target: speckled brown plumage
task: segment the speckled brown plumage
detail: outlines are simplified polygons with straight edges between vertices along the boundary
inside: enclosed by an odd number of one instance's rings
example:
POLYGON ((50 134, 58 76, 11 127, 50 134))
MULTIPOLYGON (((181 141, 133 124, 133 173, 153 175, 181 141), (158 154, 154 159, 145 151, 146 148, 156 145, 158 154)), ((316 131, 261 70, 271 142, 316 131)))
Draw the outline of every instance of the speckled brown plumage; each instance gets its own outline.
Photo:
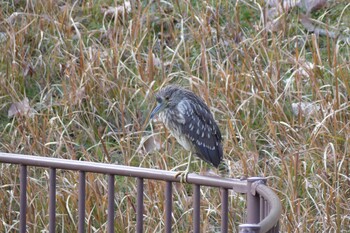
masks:
POLYGON ((169 85, 156 93, 156 98, 158 105, 151 114, 151 118, 158 113, 159 118, 165 125, 170 132, 185 149, 193 153, 203 160, 217 168, 222 160, 223 154, 221 142, 222 139, 220 131, 209 109, 202 99, 190 91, 176 85, 169 85))

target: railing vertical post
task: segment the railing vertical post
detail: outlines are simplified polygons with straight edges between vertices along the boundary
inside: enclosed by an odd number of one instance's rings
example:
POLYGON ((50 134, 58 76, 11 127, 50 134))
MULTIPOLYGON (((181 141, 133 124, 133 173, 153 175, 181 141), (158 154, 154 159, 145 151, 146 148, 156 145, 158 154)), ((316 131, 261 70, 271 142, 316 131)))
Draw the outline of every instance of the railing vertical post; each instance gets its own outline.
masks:
POLYGON ((261 195, 260 197, 260 202, 259 200, 260 206, 260 221, 264 219, 265 215, 265 201, 263 197, 261 195))
POLYGON ((138 233, 142 233, 143 231, 143 195, 144 187, 143 178, 138 177, 137 180, 137 204, 136 223, 136 232, 138 233))
POLYGON ((264 199, 264 219, 267 215, 268 216, 270 209, 270 207, 267 201, 267 200, 264 199))
POLYGON ((114 193, 115 189, 114 184, 115 178, 113 174, 109 174, 108 177, 108 203, 107 228, 108 233, 114 233, 114 193))
POLYGON ((257 194, 256 196, 255 187, 253 187, 253 183, 259 181, 266 182, 266 178, 260 177, 252 177, 247 179, 248 192, 247 193, 247 223, 250 224, 255 224, 259 223, 260 219, 260 198, 257 194))
POLYGON ((50 168, 49 185, 49 232, 51 233, 55 233, 55 226, 56 226, 55 222, 56 212, 56 169, 54 168, 50 168))
POLYGON ((20 166, 20 233, 25 233, 26 231, 26 219, 27 201, 26 191, 27 187, 27 166, 22 164, 20 166))
POLYGON ((221 188, 221 193, 222 197, 221 198, 221 233, 227 233, 228 231, 228 189, 225 188, 221 188))
POLYGON ((266 178, 262 177, 251 177, 247 179, 247 185, 248 189, 247 194, 247 223, 245 224, 241 224, 239 227, 240 233, 256 233, 260 232, 260 227, 258 224, 261 218, 260 214, 262 213, 260 207, 261 209, 261 199, 259 195, 257 195, 256 190, 256 185, 259 184, 254 182, 266 183, 266 178))
POLYGON ((196 233, 200 233, 200 185, 195 184, 194 186, 193 197, 193 209, 194 207, 193 214, 193 232, 196 233))
POLYGON ((80 233, 84 233, 85 231, 85 197, 86 192, 85 188, 86 182, 85 171, 80 171, 79 176, 79 184, 78 203, 78 232, 80 233))
POLYGON ((167 233, 171 233, 172 223, 172 182, 168 181, 166 182, 165 199, 165 232, 167 233))

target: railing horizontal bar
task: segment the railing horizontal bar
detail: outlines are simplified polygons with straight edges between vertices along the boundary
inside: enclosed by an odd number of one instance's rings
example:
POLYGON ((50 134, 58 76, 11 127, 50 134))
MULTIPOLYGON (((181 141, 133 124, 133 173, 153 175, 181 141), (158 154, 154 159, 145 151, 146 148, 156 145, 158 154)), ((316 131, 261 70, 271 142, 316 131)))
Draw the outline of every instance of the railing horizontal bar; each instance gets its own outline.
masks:
POLYGON ((55 233, 56 221, 56 169, 54 168, 50 168, 49 187, 49 232, 51 233, 55 233))
MULTIPOLYGON (((69 160, 56 158, 37 156, 13 154, 0 152, 0 162, 18 164, 24 164, 29 166, 50 167, 58 169, 76 170, 79 171, 118 175, 122 176, 139 177, 147 179, 161 180, 173 182, 179 182, 181 178, 174 178, 177 172, 160 170, 148 168, 134 167, 119 165, 92 162, 73 160, 69 160)), ((203 186, 220 187, 229 189, 233 189, 238 193, 246 193, 247 191, 246 182, 238 179, 233 179, 209 176, 203 176, 191 173, 187 177, 187 182, 191 184, 197 184, 203 186)))
POLYGON ((114 175, 110 175, 112 174, 108 175, 108 206, 107 225, 108 223, 107 228, 108 233, 114 233, 114 196, 115 190, 114 183, 115 179, 114 175))
POLYGON ((167 181, 166 183, 165 196, 165 232, 167 233, 171 233, 172 223, 172 182, 167 181))
POLYGON ((27 166, 25 165, 21 165, 20 168, 20 228, 19 232, 21 233, 25 233, 26 231, 26 219, 27 201, 26 191, 27 187, 27 166))

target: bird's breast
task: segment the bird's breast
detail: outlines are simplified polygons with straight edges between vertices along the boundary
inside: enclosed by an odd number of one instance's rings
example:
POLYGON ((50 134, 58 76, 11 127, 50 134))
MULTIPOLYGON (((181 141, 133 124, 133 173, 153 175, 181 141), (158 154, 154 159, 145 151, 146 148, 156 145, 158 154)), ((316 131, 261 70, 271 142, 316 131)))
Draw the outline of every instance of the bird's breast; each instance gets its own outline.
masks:
POLYGON ((171 111, 165 111, 160 113, 159 116, 159 120, 163 122, 166 127, 170 132, 172 136, 176 138, 177 142, 186 149, 186 150, 191 151, 192 146, 193 146, 191 142, 186 136, 186 135, 181 132, 181 125, 179 125, 184 123, 184 120, 182 116, 181 116, 176 112, 169 110, 171 111))

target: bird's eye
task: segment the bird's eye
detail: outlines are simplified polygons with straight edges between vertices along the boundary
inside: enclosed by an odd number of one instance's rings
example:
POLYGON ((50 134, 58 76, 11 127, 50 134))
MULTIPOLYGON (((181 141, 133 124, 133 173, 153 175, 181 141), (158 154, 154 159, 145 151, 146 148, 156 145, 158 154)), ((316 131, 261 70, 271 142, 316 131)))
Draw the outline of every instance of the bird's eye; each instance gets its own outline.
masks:
POLYGON ((171 98, 169 96, 165 96, 165 100, 167 101, 171 98))

